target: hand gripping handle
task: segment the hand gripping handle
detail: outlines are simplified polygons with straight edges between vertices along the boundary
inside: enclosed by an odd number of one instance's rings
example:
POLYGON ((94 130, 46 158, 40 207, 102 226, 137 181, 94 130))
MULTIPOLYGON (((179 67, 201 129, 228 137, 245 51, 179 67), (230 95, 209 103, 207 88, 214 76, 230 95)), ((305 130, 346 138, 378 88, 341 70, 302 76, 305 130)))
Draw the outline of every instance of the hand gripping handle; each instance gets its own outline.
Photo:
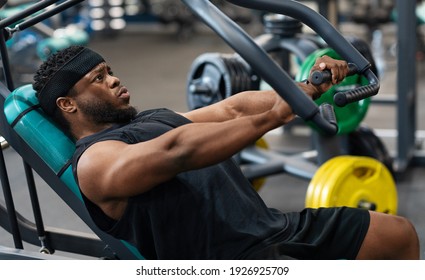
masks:
MULTIPOLYGON (((350 103, 358 101, 373 96, 377 94, 379 90, 379 85, 378 80, 374 73, 369 69, 363 74, 368 78, 369 84, 351 90, 339 92, 334 95, 334 101, 337 106, 342 107, 350 103)), ((310 78, 310 82, 315 85, 319 85, 323 83, 331 80, 331 72, 328 70, 321 71, 317 70, 311 73, 310 78)), ((347 77, 358 73, 357 66, 352 63, 348 63, 349 71, 347 77)))
MULTIPOLYGON (((295 114, 307 121, 312 121, 324 134, 335 135, 338 131, 337 125, 331 123, 322 116, 318 107, 311 98, 302 91, 288 74, 275 62, 270 57, 261 47, 257 45, 251 37, 234 22, 207 0, 182 0, 190 9, 197 16, 231 46, 243 59, 249 63, 253 70, 265 80, 292 108, 295 114)), ((309 26, 314 30, 333 48, 347 61, 355 63, 361 72, 370 68, 370 64, 337 30, 322 16, 313 10, 302 4, 296 1, 276 0, 226 0, 238 6, 287 15, 299 20, 309 26)))
MULTIPOLYGON (((318 86, 316 85, 320 85, 323 83, 331 81, 332 75, 330 71, 328 70, 319 71, 321 70, 314 70, 310 75, 310 79, 309 79, 312 84, 318 86)), ((348 66, 349 70, 347 76, 350 76, 355 74, 358 72, 357 67, 356 65, 352 63, 348 63, 348 66)))

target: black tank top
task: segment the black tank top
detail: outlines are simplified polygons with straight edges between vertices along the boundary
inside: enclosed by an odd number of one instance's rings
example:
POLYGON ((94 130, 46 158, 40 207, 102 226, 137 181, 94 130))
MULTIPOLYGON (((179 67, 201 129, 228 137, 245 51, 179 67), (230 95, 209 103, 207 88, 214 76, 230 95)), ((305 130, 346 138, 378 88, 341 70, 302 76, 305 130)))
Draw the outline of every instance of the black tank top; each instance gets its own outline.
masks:
MULTIPOLYGON (((145 193, 130 198, 124 214, 117 222, 104 214, 98 207, 83 196, 89 212, 95 223, 105 232, 134 244, 145 258, 150 259, 235 259, 246 258, 277 240, 282 240, 289 234, 285 214, 267 207, 233 160, 230 159, 219 164, 196 170, 181 173, 173 179, 157 186, 145 193)), ((140 113, 131 123, 111 128, 78 141, 73 161, 74 175, 77 179, 76 166, 81 155, 89 146, 99 141, 116 140, 131 144, 152 139, 176 127, 191 122, 182 116, 166 109, 156 109, 140 113)))

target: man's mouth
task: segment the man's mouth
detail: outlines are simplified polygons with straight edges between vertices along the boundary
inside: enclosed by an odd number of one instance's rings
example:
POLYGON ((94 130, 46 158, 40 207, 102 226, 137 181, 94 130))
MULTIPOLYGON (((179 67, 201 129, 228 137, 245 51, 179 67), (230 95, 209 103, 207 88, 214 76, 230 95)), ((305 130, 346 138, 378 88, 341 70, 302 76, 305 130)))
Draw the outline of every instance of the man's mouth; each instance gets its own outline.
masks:
POLYGON ((128 98, 130 95, 126 87, 121 87, 121 88, 118 93, 118 97, 121 98, 128 98))

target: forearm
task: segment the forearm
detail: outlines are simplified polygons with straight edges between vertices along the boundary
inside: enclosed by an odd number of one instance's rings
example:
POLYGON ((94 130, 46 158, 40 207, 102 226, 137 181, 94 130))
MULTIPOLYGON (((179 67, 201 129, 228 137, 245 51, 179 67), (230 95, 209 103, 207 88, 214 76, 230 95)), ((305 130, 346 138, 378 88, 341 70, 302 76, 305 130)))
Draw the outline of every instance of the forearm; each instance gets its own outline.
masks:
MULTIPOLYGON (((220 122, 239 117, 262 113, 273 108, 277 102, 283 100, 276 92, 272 90, 267 91, 248 91, 239 93, 227 98, 220 102, 183 114, 188 118, 194 122, 220 122)), ((336 84, 344 79, 348 72, 347 62, 339 60, 335 60, 327 56, 323 56, 317 59, 311 70, 318 70, 322 71, 326 69, 330 70, 332 74, 332 81, 316 86, 312 84, 298 83, 298 85, 302 91, 314 99, 318 98, 323 93, 327 91, 332 85, 336 84)), ((292 118, 292 111, 288 104, 286 107, 283 107, 284 118, 292 118)))
MULTIPOLYGON (((260 91, 247 91, 236 94, 220 102, 183 114, 194 122, 220 122, 244 116, 247 116, 262 113, 272 109, 275 104, 282 101, 282 99, 274 90, 264 90, 260 91)), ((303 83, 299 83, 300 88, 308 95, 313 97, 317 92, 315 88, 310 85, 307 85, 303 83)), ((283 113, 288 119, 292 119, 292 110, 288 104, 287 106, 283 107, 283 113)))
POLYGON ((191 120, 193 122, 221 122, 245 116, 252 115, 264 112, 270 109, 279 97, 272 91, 244 91, 229 97, 219 102, 185 113, 184 116, 191 120))
MULTIPOLYGON (((276 102, 280 101, 280 97, 272 90, 265 90, 261 91, 248 91, 236 94, 226 99, 223 103, 225 104, 225 108, 232 108, 229 111, 229 118, 240 117, 258 114, 265 112, 272 109, 276 102)), ((291 113, 289 106, 288 107, 288 113, 291 113)))
POLYGON ((281 122, 276 120, 278 117, 276 113, 270 110, 264 113, 242 117, 223 122, 209 123, 195 123, 186 125, 172 131, 167 135, 168 139, 165 145, 165 149, 169 151, 177 168, 181 168, 185 170, 200 168, 217 163, 230 157, 258 139, 270 130, 280 126, 281 122))

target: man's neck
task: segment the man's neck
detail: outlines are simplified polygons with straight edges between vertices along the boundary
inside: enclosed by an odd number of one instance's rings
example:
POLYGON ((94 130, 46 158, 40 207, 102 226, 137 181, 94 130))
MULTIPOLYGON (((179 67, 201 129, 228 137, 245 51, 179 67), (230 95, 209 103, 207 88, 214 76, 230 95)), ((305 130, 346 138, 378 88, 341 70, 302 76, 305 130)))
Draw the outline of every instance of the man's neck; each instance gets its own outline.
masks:
POLYGON ((94 134, 109 128, 113 126, 115 124, 99 124, 97 125, 85 126, 81 126, 77 125, 76 128, 71 130, 73 136, 78 140, 83 138, 94 134))

